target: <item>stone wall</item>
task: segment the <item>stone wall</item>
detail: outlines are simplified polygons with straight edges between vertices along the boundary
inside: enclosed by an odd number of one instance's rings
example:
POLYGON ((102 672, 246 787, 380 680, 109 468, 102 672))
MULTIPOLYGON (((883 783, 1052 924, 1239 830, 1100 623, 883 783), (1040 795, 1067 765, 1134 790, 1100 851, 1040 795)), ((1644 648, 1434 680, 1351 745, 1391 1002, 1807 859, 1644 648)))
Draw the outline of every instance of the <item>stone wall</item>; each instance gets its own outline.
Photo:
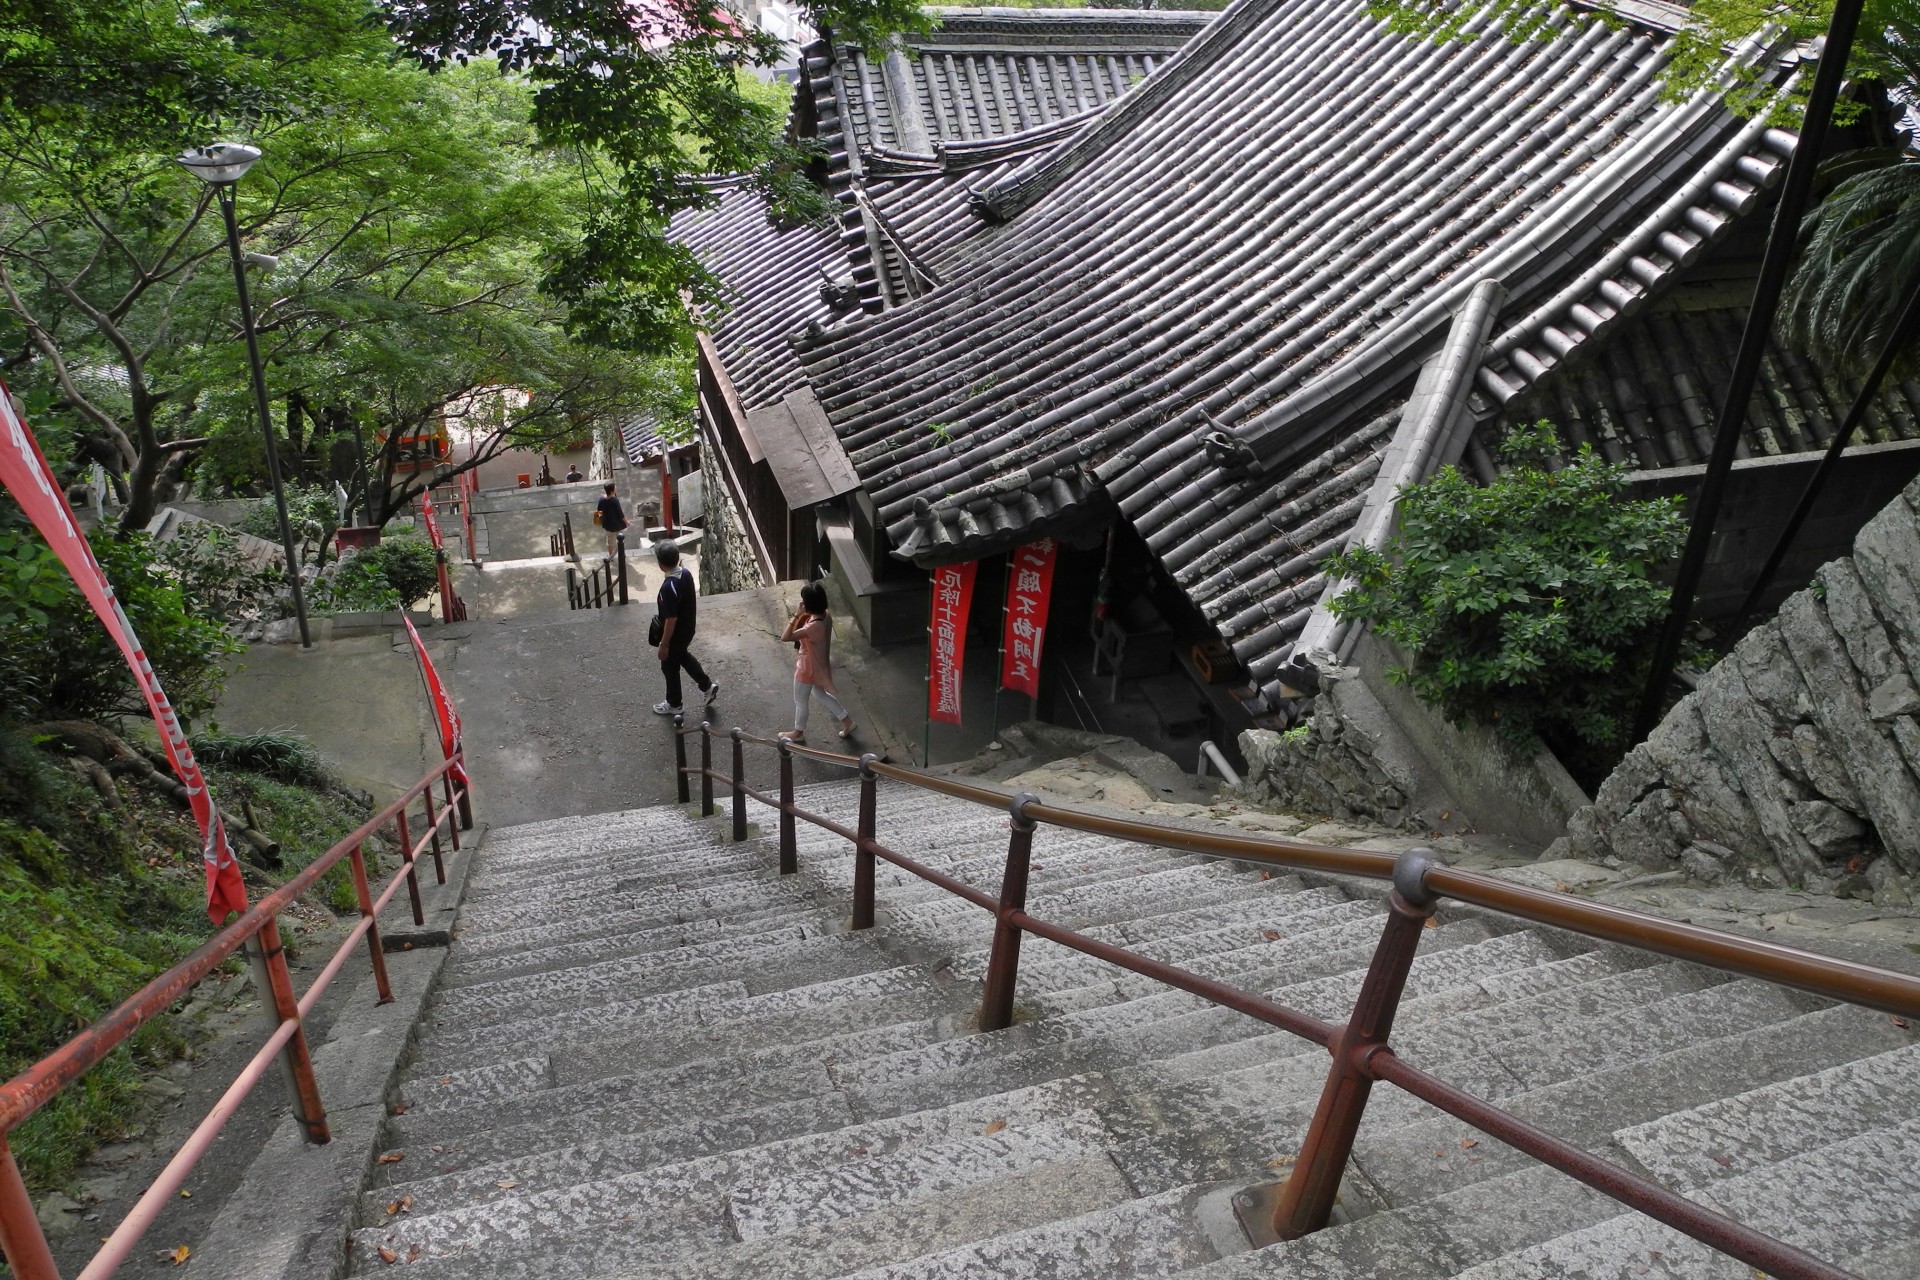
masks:
POLYGON ((703 418, 699 433, 700 472, 705 478, 702 488, 703 528, 700 577, 702 595, 712 595, 757 588, 763 584, 730 489, 723 479, 717 448, 710 438, 703 418))
POLYGON ((1592 860, 1681 867, 1699 879, 1739 878, 1756 885, 1789 885, 1897 902, 1906 898, 1907 878, 1920 870, 1920 694, 1913 675, 1920 668, 1920 486, 1916 481, 1859 531, 1850 558, 1830 562, 1768 622, 1748 634, 1626 759, 1570 823, 1567 852, 1592 860))

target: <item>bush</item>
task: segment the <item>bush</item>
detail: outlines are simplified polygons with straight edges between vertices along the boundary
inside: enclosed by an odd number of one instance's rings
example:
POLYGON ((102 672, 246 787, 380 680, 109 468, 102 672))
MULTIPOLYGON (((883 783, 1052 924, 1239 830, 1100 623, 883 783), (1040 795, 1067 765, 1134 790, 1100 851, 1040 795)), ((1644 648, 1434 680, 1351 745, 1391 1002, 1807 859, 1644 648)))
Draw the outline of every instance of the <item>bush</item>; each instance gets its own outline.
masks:
MULTIPOLYGON (((23 523, 0 523, 0 662, 0 716, 23 721, 66 718, 97 719, 123 714, 146 715, 146 708, 125 659, 68 574, 37 534, 23 523)), ((177 579, 156 560, 153 543, 143 533, 117 538, 102 530, 93 536, 91 545, 171 702, 185 722, 211 710, 226 679, 220 659, 243 648, 219 624, 188 609, 177 579)))
POLYGON ((281 730, 239 735, 214 733, 192 737, 192 746, 197 758, 203 765, 249 772, 281 782, 323 789, 335 785, 334 776, 323 759, 307 739, 290 731, 281 730))
POLYGON ((394 610, 401 607, 399 596, 390 584, 378 559, 366 549, 348 553, 313 584, 308 596, 309 606, 314 613, 375 612, 394 610))
POLYGON ((432 544, 425 538, 412 534, 404 534, 385 539, 364 553, 376 563, 388 584, 398 596, 402 607, 408 607, 432 593, 438 585, 438 556, 432 544))
POLYGON ((202 521, 186 521, 172 540, 155 545, 156 560, 179 587, 186 607, 199 617, 229 626, 279 614, 279 592, 285 577, 280 564, 257 564, 240 551, 236 534, 221 525, 202 521))
POLYGON ((1488 486, 1475 485, 1452 466, 1400 495, 1400 531, 1385 555, 1355 547, 1329 563, 1354 586, 1331 603, 1337 616, 1370 621, 1411 656, 1410 666, 1387 673, 1450 718, 1489 723, 1518 745, 1537 733, 1564 755, 1590 758, 1618 748, 1639 689, 1650 641, 1665 613, 1671 590, 1652 577, 1683 545, 1685 527, 1678 500, 1632 501, 1625 499, 1627 466, 1606 464, 1586 446, 1563 471, 1533 465, 1556 445, 1551 425, 1515 429, 1501 449, 1512 468, 1488 486))
MULTIPOLYGON (((330 487, 286 482, 283 487, 288 509, 289 524, 295 540, 319 546, 321 562, 325 560, 325 548, 331 541, 339 523, 337 499, 330 487)), ((256 501, 242 516, 239 527, 242 531, 280 546, 281 538, 277 504, 270 494, 256 501)))

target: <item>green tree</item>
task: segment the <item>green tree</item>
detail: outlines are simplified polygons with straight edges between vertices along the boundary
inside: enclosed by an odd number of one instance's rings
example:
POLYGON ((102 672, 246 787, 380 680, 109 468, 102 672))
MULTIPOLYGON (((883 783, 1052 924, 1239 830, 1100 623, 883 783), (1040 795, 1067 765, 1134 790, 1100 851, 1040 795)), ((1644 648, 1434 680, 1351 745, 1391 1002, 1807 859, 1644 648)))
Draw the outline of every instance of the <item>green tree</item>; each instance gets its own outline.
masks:
POLYGON ((1671 591, 1654 574, 1679 551, 1686 529, 1677 500, 1627 501, 1627 466, 1606 464, 1586 446, 1558 473, 1530 463, 1556 446, 1553 427, 1543 423, 1514 431, 1502 449, 1510 469, 1483 487, 1452 466, 1400 494, 1400 530, 1384 553, 1357 547, 1329 560, 1329 569, 1355 584, 1331 603, 1337 616, 1369 621, 1410 656, 1410 664, 1387 673, 1450 718, 1489 723, 1517 742, 1537 732, 1575 761, 1617 746, 1639 687, 1631 669, 1664 614, 1671 591))

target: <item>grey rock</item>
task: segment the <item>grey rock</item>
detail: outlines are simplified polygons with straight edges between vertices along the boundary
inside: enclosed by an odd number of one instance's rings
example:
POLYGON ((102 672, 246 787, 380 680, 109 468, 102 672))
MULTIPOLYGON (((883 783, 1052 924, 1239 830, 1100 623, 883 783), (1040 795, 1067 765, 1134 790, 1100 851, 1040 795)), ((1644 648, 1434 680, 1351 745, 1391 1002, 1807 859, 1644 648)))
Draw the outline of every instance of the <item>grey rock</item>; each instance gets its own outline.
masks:
POLYGON ((1828 617, 1845 644, 1851 661, 1863 673, 1868 684, 1876 686, 1906 671, 1858 573, 1851 560, 1841 559, 1828 564, 1819 572, 1818 579, 1825 587, 1824 603, 1828 617))
POLYGON ((35 1213, 42 1230, 50 1235, 64 1232, 71 1229, 79 1220, 79 1215, 84 1212, 84 1206, 61 1192, 51 1192, 35 1202, 35 1213))
POLYGON ((1860 852, 1866 847, 1872 829, 1854 815, 1825 801, 1810 801, 1790 805, 1795 824, 1810 846, 1824 858, 1830 861, 1846 858, 1860 852))
POLYGON ((1920 714, 1920 692, 1906 673, 1900 672, 1889 677, 1874 687, 1868 696, 1869 713, 1875 721, 1886 721, 1898 716, 1920 714))
POLYGON ((1920 533, 1916 533, 1912 510, 1903 502, 1892 504, 1864 526, 1854 542, 1853 567, 1892 636, 1898 654, 1909 671, 1920 669, 1920 533))
POLYGON ((1812 725, 1803 723, 1793 727, 1791 741, 1794 758, 1800 763, 1802 776, 1822 795, 1857 812, 1862 806, 1857 792, 1831 747, 1819 730, 1812 725))
POLYGON ((1699 843, 1689 846, 1681 855, 1681 863, 1691 876, 1707 884, 1718 884, 1726 876, 1728 864, 1715 856, 1699 843))

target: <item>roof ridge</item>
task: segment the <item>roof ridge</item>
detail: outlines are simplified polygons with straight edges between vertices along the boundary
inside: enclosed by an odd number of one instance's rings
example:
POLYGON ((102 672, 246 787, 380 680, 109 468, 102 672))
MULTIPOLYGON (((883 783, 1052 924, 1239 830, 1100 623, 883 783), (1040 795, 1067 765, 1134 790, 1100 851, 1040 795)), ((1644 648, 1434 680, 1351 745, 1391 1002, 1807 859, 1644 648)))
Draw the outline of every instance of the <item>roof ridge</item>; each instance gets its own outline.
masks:
POLYGON ((1150 115, 1180 87, 1238 49, 1244 37, 1263 28, 1273 12, 1298 0, 1240 0, 1208 25, 1138 87, 1116 102, 1096 121, 1053 150, 997 182, 981 193, 979 208, 983 214, 1003 221, 1012 219, 1094 160, 1111 143, 1132 130, 1140 120, 1150 115))

